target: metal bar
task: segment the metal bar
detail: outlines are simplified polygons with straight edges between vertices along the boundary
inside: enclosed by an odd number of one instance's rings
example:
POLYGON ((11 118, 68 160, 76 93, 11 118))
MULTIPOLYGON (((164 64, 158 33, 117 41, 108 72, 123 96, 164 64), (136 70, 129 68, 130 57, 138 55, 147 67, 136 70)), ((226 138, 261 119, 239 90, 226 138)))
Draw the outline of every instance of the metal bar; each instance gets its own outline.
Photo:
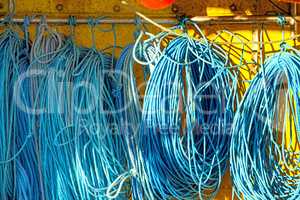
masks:
MULTIPOLYGON (((278 18, 270 16, 271 17, 261 16, 238 16, 214 17, 200 16, 196 16, 198 17, 193 17, 192 20, 200 24, 257 24, 272 24, 277 23, 278 18)), ((105 24, 133 24, 136 22, 135 19, 126 18, 128 19, 102 19, 101 18, 100 23, 105 24)), ((169 18, 167 19, 154 19, 153 21, 159 24, 173 24, 173 25, 178 23, 177 19, 173 18, 169 18)), ((45 21, 50 24, 61 24, 63 25, 68 23, 68 19, 53 18, 49 18, 45 21)), ((290 25, 294 25, 296 20, 300 20, 300 16, 297 16, 293 17, 286 17, 287 23, 290 25)), ((86 24, 88 23, 88 19, 80 18, 76 19, 77 24, 86 24)), ((15 18, 14 17, 13 22, 18 23, 23 23, 24 19, 20 18, 15 18)), ((31 23, 40 23, 42 19, 38 18, 33 18, 35 19, 32 19, 31 23)), ((142 23, 150 23, 146 20, 142 20, 142 23)), ((4 18, 0 18, 0 22, 4 22, 4 18)))
MULTIPOLYGON (((132 24, 136 23, 136 20, 134 19, 102 19, 98 21, 102 24, 132 24)), ((52 24, 58 24, 64 25, 68 23, 68 19, 54 18, 47 18, 46 21, 47 23, 52 24)), ((175 19, 170 19, 159 19, 153 20, 160 24, 175 24, 179 22, 175 19)), ((77 25, 78 24, 88 24, 88 19, 78 18, 76 20, 77 25)), ((11 20, 15 23, 23 23, 24 21, 24 19, 20 18, 14 18, 11 20)), ((39 18, 35 18, 31 20, 31 23, 40 23, 41 21, 41 19, 39 18)), ((6 19, 3 18, 0 18, 0 22, 2 22, 6 19)), ((143 20, 142 19, 142 23, 148 23, 147 21, 143 20)))
MULTIPOLYGON (((193 17, 192 20, 199 23, 210 24, 256 24, 254 23, 261 24, 268 24, 277 23, 278 19, 278 17, 274 16, 237 16, 213 17, 209 17, 195 16, 197 17, 193 17)), ((286 19, 288 24, 290 25, 294 25, 296 20, 299 20, 300 18, 299 16, 291 17, 287 16, 286 19)))

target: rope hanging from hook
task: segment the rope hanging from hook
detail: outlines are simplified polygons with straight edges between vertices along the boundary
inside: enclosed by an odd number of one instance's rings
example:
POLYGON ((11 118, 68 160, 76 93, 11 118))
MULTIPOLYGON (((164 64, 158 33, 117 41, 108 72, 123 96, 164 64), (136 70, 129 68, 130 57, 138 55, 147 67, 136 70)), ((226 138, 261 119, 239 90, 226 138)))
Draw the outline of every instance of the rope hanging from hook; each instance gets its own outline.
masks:
MULTIPOLYGON (((143 188, 143 196, 150 199, 166 199, 171 198, 182 199, 193 198, 197 196, 201 199, 213 199, 219 189, 222 177, 226 169, 229 156, 230 137, 229 132, 234 113, 235 101, 237 94, 233 87, 236 76, 226 68, 230 65, 228 59, 222 50, 216 46, 211 46, 199 28, 193 24, 202 36, 199 42, 191 39, 186 32, 180 37, 174 37, 164 49, 160 51, 161 44, 157 44, 159 53, 154 53, 160 57, 153 59, 154 68, 147 86, 143 107, 142 120, 138 140, 138 168, 137 177, 143 188)), ((173 36, 165 32, 151 38, 146 42, 153 43, 173 36)), ((173 29, 183 29, 179 25, 173 29)))
POLYGON ((268 58, 262 66, 260 71, 253 80, 243 99, 234 119, 230 153, 231 173, 236 193, 240 199, 296 199, 299 195, 299 136, 300 126, 299 121, 300 107, 299 109, 300 95, 299 87, 300 79, 300 64, 299 51, 285 45, 282 51, 268 58))
POLYGON ((26 113, 28 112, 27 108, 31 106, 28 81, 24 81, 21 87, 16 87, 20 81, 20 77, 25 73, 29 65, 29 48, 28 40, 21 39, 20 35, 10 27, 0 35, 0 45, 2 50, 0 55, 1 59, 1 84, 0 91, 1 97, 0 110, 1 108, 0 123, 1 128, 0 135, 1 139, 0 164, 0 199, 6 199, 25 198, 37 199, 39 193, 38 176, 34 172, 36 168, 36 162, 33 142, 31 122, 31 117, 26 113), (20 177, 17 179, 11 179, 15 176, 20 177))

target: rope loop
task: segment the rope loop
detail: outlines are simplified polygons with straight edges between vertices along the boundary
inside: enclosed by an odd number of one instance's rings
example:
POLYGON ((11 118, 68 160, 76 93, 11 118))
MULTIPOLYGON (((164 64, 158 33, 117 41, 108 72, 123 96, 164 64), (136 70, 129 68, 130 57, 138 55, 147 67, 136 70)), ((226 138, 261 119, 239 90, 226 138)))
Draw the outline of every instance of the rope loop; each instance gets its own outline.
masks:
POLYGON ((134 33, 134 37, 135 41, 139 36, 141 31, 142 22, 140 18, 138 17, 137 16, 134 20, 135 28, 136 26, 134 33))
POLYGON ((288 46, 286 42, 282 42, 280 45, 280 48, 282 52, 285 52, 287 50, 288 46))
POLYGON ((142 24, 142 19, 141 21, 140 17, 135 17, 134 22, 135 25, 137 26, 141 26, 142 24))
POLYGON ((75 38, 75 26, 77 26, 77 21, 75 16, 69 16, 67 24, 69 25, 71 34, 71 38, 75 38))
POLYGON ((3 24, 9 25, 7 24, 12 24, 13 20, 13 16, 12 15, 8 15, 6 17, 5 15, 3 22, 5 23, 3 24))
POLYGON ((95 31, 95 27, 97 24, 97 20, 93 19, 95 18, 89 17, 88 20, 88 24, 90 27, 92 35, 92 49, 96 49, 96 44, 95 31))
POLYGON ((97 22, 94 18, 90 17, 89 17, 87 21, 88 21, 88 25, 93 28, 94 27, 97 25, 97 22))
POLYGON ((73 27, 77 25, 77 21, 75 16, 69 16, 68 21, 68 25, 73 26, 73 27))
POLYGON ((6 164, 13 161, 21 154, 25 147, 28 142, 28 141, 33 135, 32 133, 28 133, 28 134, 25 139, 25 140, 22 145, 20 149, 19 149, 17 153, 10 158, 4 161, 0 161, 0 165, 6 164))
POLYGON ((110 199, 114 199, 117 198, 121 191, 124 183, 128 178, 133 177, 137 175, 137 173, 135 169, 134 169, 129 170, 129 171, 122 174, 109 186, 106 193, 106 197, 110 199), (114 189, 116 186, 117 188, 114 191, 114 189))
POLYGON ((285 16, 281 15, 279 15, 277 21, 278 24, 283 27, 283 26, 287 24, 287 20, 286 20, 285 16))
POLYGON ((191 20, 185 15, 178 17, 179 23, 179 27, 183 28, 183 29, 186 34, 187 30, 187 23, 191 20))
POLYGON ((29 16, 25 16, 24 19, 23 25, 24 29, 27 29, 30 25, 30 23, 31 21, 29 16))
POLYGON ((44 15, 42 16, 41 17, 40 24, 43 25, 47 25, 47 20, 45 15, 44 15))

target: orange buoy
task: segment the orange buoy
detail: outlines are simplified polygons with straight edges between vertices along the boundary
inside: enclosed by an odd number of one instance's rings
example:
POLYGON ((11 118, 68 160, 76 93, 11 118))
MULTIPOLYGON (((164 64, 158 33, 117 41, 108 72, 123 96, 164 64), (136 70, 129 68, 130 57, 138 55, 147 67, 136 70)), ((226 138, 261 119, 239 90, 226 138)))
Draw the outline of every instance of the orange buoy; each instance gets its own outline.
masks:
POLYGON ((171 4, 175 2, 175 0, 137 0, 138 3, 145 7, 150 9, 157 10, 166 8, 171 5, 171 4))

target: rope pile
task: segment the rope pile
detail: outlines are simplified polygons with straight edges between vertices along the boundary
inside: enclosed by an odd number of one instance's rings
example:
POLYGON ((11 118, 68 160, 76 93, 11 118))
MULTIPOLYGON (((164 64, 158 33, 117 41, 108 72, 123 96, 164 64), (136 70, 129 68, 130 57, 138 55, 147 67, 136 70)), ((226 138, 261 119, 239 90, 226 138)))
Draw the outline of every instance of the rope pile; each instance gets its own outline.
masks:
MULTIPOLYGON (((153 59, 154 70, 150 77, 145 94, 141 126, 138 141, 138 176, 144 190, 144 194, 147 199, 167 199, 173 197, 177 199, 190 199, 198 195, 200 199, 210 199, 215 196, 220 186, 222 177, 227 167, 227 159, 229 155, 230 139, 230 125, 234 115, 234 109, 236 97, 234 74, 229 69, 230 64, 226 55, 218 46, 213 46, 203 35, 202 42, 197 42, 189 38, 188 33, 183 37, 172 38, 164 49, 160 50, 161 44, 152 44, 158 41, 162 41, 172 37, 167 33, 162 33, 151 38, 144 46, 158 47, 153 59)), ((182 27, 176 27, 173 29, 182 29, 182 27)))
MULTIPOLYGON (((121 54, 117 57, 116 29, 114 25, 109 29, 99 28, 102 18, 88 19, 92 40, 92 47, 80 47, 75 40, 76 18, 69 17, 70 35, 63 35, 47 25, 46 19, 42 17, 33 41, 29 35, 30 17, 25 17, 21 32, 9 17, 5 20, 5 31, 0 34, 0 173, 0 198, 4 200, 15 199, 33 200, 82 199, 86 200, 105 199, 214 199, 219 191, 224 174, 229 166, 236 196, 241 199, 297 199, 299 195, 299 168, 300 94, 300 52, 282 42, 282 50, 269 58, 260 66, 260 70, 243 96, 245 85, 240 82, 241 72, 247 65, 243 57, 246 51, 244 45, 239 49, 232 49, 229 44, 224 49, 215 43, 218 38, 223 40, 221 33, 212 41, 208 40, 199 27, 189 19, 184 19, 176 26, 157 34, 142 31, 140 21, 136 21, 135 43, 122 48, 121 54), (96 48, 96 32, 112 32, 114 39, 110 47, 96 48), (136 76, 136 67, 142 67, 146 84, 145 97, 141 92, 136 76), (238 60, 239 64, 234 64, 233 59, 238 60), (230 55, 225 49, 235 54, 230 55), (193 37, 189 29, 194 31, 193 37)), ((227 31, 222 31, 232 37, 237 36, 227 31)))
POLYGON ((29 65, 29 45, 28 40, 22 39, 20 35, 12 29, 9 28, 0 35, 0 45, 2 50, 0 54, 1 60, 1 81, 0 93, 1 95, 1 100, 0 109, 1 107, 0 122, 1 127, 0 134, 0 141, 1 145, 0 152, 0 176, 1 180, 0 187, 0 198, 3 199, 14 198, 18 196, 22 197, 27 195, 32 196, 37 195, 35 190, 36 186, 37 174, 32 173, 32 170, 36 161, 33 147, 32 132, 32 128, 30 125, 31 116, 27 115, 27 110, 21 110, 16 104, 18 99, 23 102, 25 106, 31 104, 30 97, 27 92, 28 90, 28 82, 25 82, 19 89, 18 95, 15 91, 15 85, 18 81, 19 76, 26 71, 29 65), (18 178, 13 178, 15 173, 18 178))
MULTIPOLYGON (((28 32, 26 32, 26 39, 20 39, 16 32, 9 29, 1 35, 1 46, 6 50, 1 53, 3 60, 1 69, 3 77, 1 87, 1 112, 1 139, 2 144, 0 164, 1 184, 1 199, 103 199, 107 189, 117 177, 127 169, 127 146, 118 126, 118 119, 116 115, 115 99, 112 90, 115 81, 113 72, 114 68, 113 56, 96 49, 94 44, 92 48, 84 48, 76 45, 72 35, 65 37, 53 30, 42 20, 32 45, 30 45, 28 32), (16 102, 12 101, 15 96, 16 102)), ((74 26, 74 21, 70 20, 70 25, 74 26)), ((92 27, 98 24, 91 22, 92 27)), ((122 192, 124 197, 129 195, 122 192)))
POLYGON ((299 84, 300 78, 300 64, 299 51, 296 50, 283 44, 283 50, 267 59, 252 82, 250 87, 247 91, 235 116, 233 125, 230 155, 231 173, 236 192, 240 199, 297 199, 299 196, 299 136, 300 126, 299 122, 300 106, 299 108, 300 98, 299 84))

